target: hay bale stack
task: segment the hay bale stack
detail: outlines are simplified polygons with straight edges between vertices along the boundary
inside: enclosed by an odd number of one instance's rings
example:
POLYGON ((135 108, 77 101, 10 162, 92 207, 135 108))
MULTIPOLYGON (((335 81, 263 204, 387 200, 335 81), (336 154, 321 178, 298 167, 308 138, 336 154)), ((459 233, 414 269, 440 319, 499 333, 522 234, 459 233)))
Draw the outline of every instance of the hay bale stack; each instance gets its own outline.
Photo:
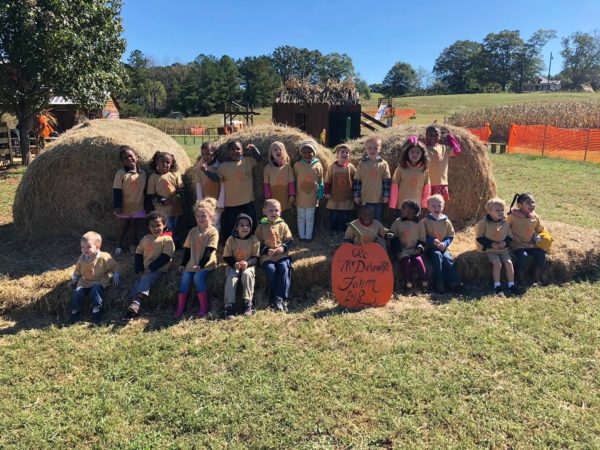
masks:
POLYGON ((115 239, 118 228, 115 217, 112 212, 112 186, 115 172, 122 167, 117 150, 122 145, 130 145, 140 154, 143 167, 150 173, 148 164, 156 150, 167 151, 174 154, 182 174, 191 165, 184 150, 169 136, 155 128, 135 121, 125 120, 94 120, 70 130, 64 134, 43 153, 33 161, 24 175, 16 193, 13 209, 13 215, 16 228, 28 239, 34 240, 60 236, 78 236, 89 230, 99 231, 105 239, 115 239))
MULTIPOLYGON (((232 140, 240 140, 244 146, 251 143, 257 147, 262 155, 262 160, 254 169, 253 174, 256 215, 260 217, 264 200, 263 187, 263 170, 268 161, 268 151, 273 141, 280 141, 284 143, 290 157, 292 165, 300 159, 297 147, 298 142, 312 138, 295 128, 279 125, 264 125, 249 128, 243 131, 226 136, 215 143, 219 151, 226 151, 227 144, 232 140)), ((326 172, 329 165, 335 161, 330 149, 317 144, 317 156, 326 172)), ((295 235, 296 220, 295 222, 295 212, 291 214, 286 214, 284 218, 295 235), (293 220, 287 220, 293 216, 293 220)), ((323 212, 318 212, 315 226, 322 225, 326 219, 323 212)), ((195 181, 196 165, 186 172, 186 177, 195 181)))
MULTIPOLYGON (((486 201, 496 195, 496 185, 492 174, 492 170, 488 152, 484 143, 463 128, 445 125, 439 125, 442 132, 442 142, 445 143, 448 132, 454 133, 462 148, 462 153, 457 157, 450 158, 449 167, 449 183, 450 201, 447 206, 446 213, 452 221, 458 231, 482 217, 486 201)), ((382 150, 381 155, 389 164, 392 175, 400 160, 400 149, 409 135, 418 135, 424 142, 426 126, 402 125, 369 134, 348 143, 352 150, 352 161, 356 165, 363 156, 366 140, 372 137, 382 138, 382 150)), ((391 212, 386 216, 385 222, 389 224, 393 219, 391 212)))
MULTIPOLYGON (((581 277, 597 273, 600 268, 600 231, 580 227, 557 222, 548 222, 544 221, 544 225, 551 233, 554 239, 553 245, 547 256, 547 265, 545 276, 550 283, 562 283, 581 277)), ((458 273, 462 281, 469 283, 485 283, 487 287, 492 280, 491 267, 485 255, 475 251, 475 244, 474 227, 471 227, 457 234, 450 249, 455 258, 458 273)), ((528 270, 529 279, 533 278, 534 265, 531 261, 528 270)))

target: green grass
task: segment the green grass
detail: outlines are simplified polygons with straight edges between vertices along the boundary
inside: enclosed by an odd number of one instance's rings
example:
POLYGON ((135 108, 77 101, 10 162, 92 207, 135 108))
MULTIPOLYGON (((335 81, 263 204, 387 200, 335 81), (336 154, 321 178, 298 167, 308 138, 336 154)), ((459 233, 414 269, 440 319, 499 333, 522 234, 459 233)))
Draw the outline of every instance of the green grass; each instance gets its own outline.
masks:
MULTIPOLYGON (((284 317, 265 310, 248 319, 231 321, 188 321, 173 325, 166 311, 152 311, 142 320, 123 326, 114 321, 97 328, 85 325, 65 327, 56 324, 64 317, 0 318, 0 448, 247 448, 472 448, 476 447, 511 448, 600 448, 600 372, 599 367, 600 279, 531 289, 521 298, 502 300, 488 296, 433 305, 427 296, 395 299, 387 308, 350 313, 337 309, 331 299, 324 297, 309 305, 301 305, 284 317)), ((590 195, 597 182, 598 165, 512 155, 491 155, 501 195, 508 200, 512 193, 526 189, 534 192, 542 218, 598 228, 598 200, 590 195)), ((15 182, 23 170, 0 172, 0 217, 9 217, 15 182)))

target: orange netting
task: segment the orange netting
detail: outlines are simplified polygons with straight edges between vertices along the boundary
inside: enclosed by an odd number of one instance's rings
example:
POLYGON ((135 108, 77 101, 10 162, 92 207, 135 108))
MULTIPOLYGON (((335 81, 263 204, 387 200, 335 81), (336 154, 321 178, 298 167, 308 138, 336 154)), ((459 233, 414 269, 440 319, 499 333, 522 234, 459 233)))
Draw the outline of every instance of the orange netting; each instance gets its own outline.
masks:
POLYGON ((485 142, 489 142, 489 139, 492 134, 491 128, 489 123, 486 123, 484 127, 476 128, 465 128, 469 131, 476 136, 481 140, 485 142))
POLYGON ((571 160, 600 162, 600 129, 568 129, 542 125, 529 125, 525 126, 512 124, 510 128, 507 149, 508 153, 520 153, 561 158, 571 160))

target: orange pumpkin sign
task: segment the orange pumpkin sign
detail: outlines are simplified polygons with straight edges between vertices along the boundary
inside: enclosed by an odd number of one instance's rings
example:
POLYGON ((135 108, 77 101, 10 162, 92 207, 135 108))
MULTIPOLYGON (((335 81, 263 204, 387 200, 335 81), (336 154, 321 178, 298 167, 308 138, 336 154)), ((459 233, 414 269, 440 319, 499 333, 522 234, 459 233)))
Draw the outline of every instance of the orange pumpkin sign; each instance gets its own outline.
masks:
POLYGON ((331 272, 332 272, 332 290, 336 299, 341 306, 354 309, 360 309, 368 307, 383 306, 388 303, 392 295, 394 282, 392 265, 386 252, 382 246, 376 243, 371 243, 360 245, 345 243, 338 248, 333 257, 331 272))

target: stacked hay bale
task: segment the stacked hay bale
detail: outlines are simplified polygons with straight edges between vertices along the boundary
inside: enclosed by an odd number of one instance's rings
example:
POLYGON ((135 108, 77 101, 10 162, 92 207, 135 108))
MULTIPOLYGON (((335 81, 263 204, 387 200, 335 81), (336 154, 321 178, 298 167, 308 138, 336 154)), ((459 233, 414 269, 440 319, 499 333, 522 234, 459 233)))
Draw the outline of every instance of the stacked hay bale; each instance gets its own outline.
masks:
POLYGON ((157 150, 173 153, 182 174, 191 165, 185 152, 172 138, 153 127, 132 120, 94 120, 72 129, 64 134, 43 153, 33 161, 24 175, 16 194, 13 209, 13 215, 16 228, 29 240, 37 240, 63 236, 77 237, 89 230, 98 231, 106 240, 115 239, 118 228, 112 205, 112 185, 116 171, 122 167, 118 150, 121 145, 131 146, 140 154, 142 167, 149 173, 148 163, 157 150))
MULTIPOLYGON (((449 184, 450 200, 445 211, 458 231, 482 217, 486 201, 496 195, 496 186, 492 173, 490 158, 485 144, 463 128, 445 125, 440 125, 442 136, 442 143, 446 143, 446 139, 449 131, 455 136, 461 145, 463 151, 459 156, 450 158, 449 167, 449 184)), ((402 146, 408 137, 415 134, 424 142, 426 126, 402 125, 369 134, 348 143, 352 150, 352 160, 355 165, 359 162, 363 155, 366 142, 370 137, 382 138, 382 158, 388 162, 392 175, 400 160, 402 146)), ((393 212, 389 210, 383 221, 389 225, 393 220, 393 212)))

